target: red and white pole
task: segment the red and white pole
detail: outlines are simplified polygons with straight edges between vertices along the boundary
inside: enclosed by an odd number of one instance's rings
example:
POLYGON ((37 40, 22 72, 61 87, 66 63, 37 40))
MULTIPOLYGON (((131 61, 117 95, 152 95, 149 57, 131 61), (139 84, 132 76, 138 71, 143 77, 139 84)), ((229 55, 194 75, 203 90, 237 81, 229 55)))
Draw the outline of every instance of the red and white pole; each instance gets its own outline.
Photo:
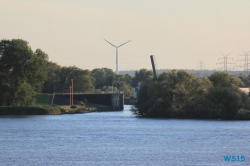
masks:
POLYGON ((74 105, 73 102, 73 81, 75 80, 71 79, 72 85, 71 84, 72 90, 72 94, 71 92, 72 96, 71 98, 72 100, 71 104, 74 105))
POLYGON ((71 102, 72 102, 71 98, 71 94, 72 88, 71 86, 69 87, 70 91, 70 107, 72 104, 71 102))

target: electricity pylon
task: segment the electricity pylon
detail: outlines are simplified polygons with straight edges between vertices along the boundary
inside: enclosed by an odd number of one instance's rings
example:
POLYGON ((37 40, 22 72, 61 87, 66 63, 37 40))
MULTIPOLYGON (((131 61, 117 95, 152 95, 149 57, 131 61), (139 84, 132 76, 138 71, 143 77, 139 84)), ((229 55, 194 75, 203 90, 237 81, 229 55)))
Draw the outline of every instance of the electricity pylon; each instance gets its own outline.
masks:
POLYGON ((244 75, 249 75, 249 66, 248 59, 249 53, 250 51, 246 52, 242 50, 244 53, 243 55, 238 55, 240 56, 244 56, 244 59, 238 61, 244 61, 244 66, 243 64, 244 70, 244 75))
POLYGON ((217 63, 215 64, 224 64, 224 71, 227 72, 227 68, 228 70, 227 64, 234 64, 236 63, 232 63, 228 62, 228 59, 234 60, 232 59, 234 58, 227 58, 229 57, 227 56, 231 53, 227 54, 228 55, 225 55, 221 53, 224 57, 223 58, 219 58, 218 60, 223 59, 223 62, 217 63))
POLYGON ((205 66, 203 64, 203 59, 202 61, 200 60, 199 59, 200 62, 197 64, 200 66, 198 66, 201 73, 201 78, 203 78, 203 70, 205 66))

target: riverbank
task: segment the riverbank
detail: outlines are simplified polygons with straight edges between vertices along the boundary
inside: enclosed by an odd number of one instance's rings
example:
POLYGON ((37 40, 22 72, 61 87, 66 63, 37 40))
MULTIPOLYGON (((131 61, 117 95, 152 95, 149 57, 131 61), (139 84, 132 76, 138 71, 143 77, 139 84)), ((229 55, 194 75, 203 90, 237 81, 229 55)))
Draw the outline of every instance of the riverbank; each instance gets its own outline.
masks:
POLYGON ((72 106, 59 106, 61 109, 61 114, 71 114, 86 113, 95 112, 97 111, 97 107, 92 107, 94 106, 88 107, 83 107, 76 105, 72 106))
POLYGON ((61 114, 63 110, 59 107, 55 106, 29 106, 31 107, 23 106, 15 106, 11 107, 11 106, 9 107, 0 107, 0 115, 56 115, 61 114))
POLYGON ((47 105, 38 105, 27 107, 19 106, 11 107, 0 107, 0 115, 51 115, 70 114, 89 113, 94 112, 98 112, 111 111, 115 110, 112 107, 100 105, 90 104, 86 105, 88 106, 75 105, 71 106, 67 106, 47 105))
POLYGON ((76 106, 57 106, 53 105, 49 106, 48 105, 46 106, 42 105, 44 106, 39 106, 21 107, 0 107, 0 115, 51 115, 70 114, 89 113, 93 112, 112 111, 112 108, 104 106, 89 106, 83 107, 78 105, 76 106))
POLYGON ((34 105, 30 106, 4 106, 0 107, 0 115, 51 115, 70 114, 89 113, 94 112, 113 111, 117 110, 117 108, 110 106, 108 106, 86 102, 82 102, 77 105, 71 105, 73 106, 65 105, 58 105, 52 104, 49 102, 50 94, 37 94, 34 96, 35 100, 35 101, 34 105))

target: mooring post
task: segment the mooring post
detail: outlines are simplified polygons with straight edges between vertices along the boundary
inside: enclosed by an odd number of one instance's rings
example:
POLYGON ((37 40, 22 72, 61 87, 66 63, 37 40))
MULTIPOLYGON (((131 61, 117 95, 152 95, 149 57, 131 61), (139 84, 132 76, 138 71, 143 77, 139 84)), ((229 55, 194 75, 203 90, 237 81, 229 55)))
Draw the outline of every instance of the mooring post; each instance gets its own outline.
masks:
POLYGON ((55 94, 54 92, 52 99, 51 104, 53 104, 55 94))

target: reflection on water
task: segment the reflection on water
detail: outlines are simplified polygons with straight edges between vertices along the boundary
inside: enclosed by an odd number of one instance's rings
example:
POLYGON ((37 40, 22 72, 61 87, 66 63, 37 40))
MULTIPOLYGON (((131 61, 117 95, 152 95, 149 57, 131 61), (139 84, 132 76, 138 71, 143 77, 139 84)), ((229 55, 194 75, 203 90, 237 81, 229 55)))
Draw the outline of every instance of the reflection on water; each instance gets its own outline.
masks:
POLYGON ((120 112, 98 112, 85 114, 65 115, 13 116, 0 116, 0 157, 1 165, 84 165, 165 165, 250 165, 250 121, 216 121, 194 120, 177 120, 149 119, 137 118, 132 115, 129 110, 129 106, 125 106, 125 110, 120 112), (226 155, 244 155, 246 159, 244 162, 226 162, 223 157, 226 155))

